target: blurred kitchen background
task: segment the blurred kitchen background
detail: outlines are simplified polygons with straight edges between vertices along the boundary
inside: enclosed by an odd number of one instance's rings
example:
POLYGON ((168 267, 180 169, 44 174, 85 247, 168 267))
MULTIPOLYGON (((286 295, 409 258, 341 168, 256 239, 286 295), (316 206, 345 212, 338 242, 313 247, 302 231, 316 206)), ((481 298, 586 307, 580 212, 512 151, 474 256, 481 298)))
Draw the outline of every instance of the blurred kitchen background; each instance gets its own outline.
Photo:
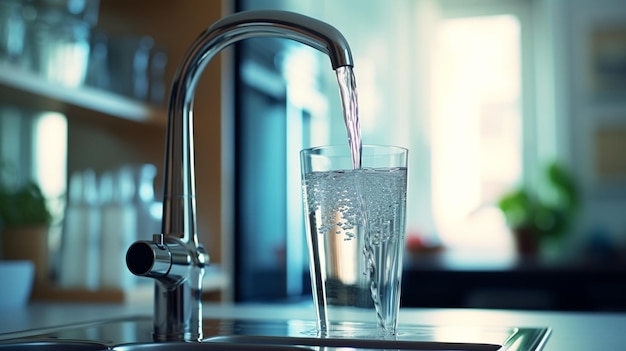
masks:
MULTIPOLYGON (((308 0, 169 1, 165 0, 1 0, 0 5, 0 135, 1 185, 12 190, 32 179, 40 186, 52 215, 42 243, 47 256, 32 299, 130 300, 150 289, 152 283, 132 277, 125 268, 124 255, 129 243, 159 231, 167 97, 174 72, 189 45, 206 27, 228 13, 252 9, 282 9, 302 13, 330 23, 345 35, 353 51, 364 143, 395 144, 410 149, 407 235, 402 300, 403 306, 511 308, 567 310, 626 310, 626 3, 622 0, 308 0)), ((198 224, 200 236, 213 262, 206 279, 205 298, 239 302, 311 300, 299 178, 299 150, 309 146, 347 142, 335 75, 325 56, 296 42, 256 38, 229 49, 208 65, 198 87, 194 108, 198 224)), ((18 240, 36 246, 33 236, 18 240)), ((9 233, 5 222, 3 248, 9 233)))

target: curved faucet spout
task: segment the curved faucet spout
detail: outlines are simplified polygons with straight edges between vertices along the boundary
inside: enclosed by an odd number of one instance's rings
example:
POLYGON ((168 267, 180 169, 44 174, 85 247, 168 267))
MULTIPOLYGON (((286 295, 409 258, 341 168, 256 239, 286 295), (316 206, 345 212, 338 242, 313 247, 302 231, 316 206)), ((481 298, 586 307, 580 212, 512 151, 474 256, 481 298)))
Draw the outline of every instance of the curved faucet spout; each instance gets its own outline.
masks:
POLYGON ((166 152, 163 224, 163 233, 182 235, 185 241, 197 242, 195 210, 195 192, 193 158, 192 104, 198 79, 209 61, 224 48, 243 39, 263 37, 274 37, 292 39, 308 45, 327 54, 330 58, 333 69, 343 66, 353 66, 351 52, 346 40, 338 30, 328 24, 300 14, 282 11, 260 10, 240 12, 224 18, 211 26, 196 39, 176 73, 169 102, 169 114, 166 148, 166 152))
POLYGON ((343 35, 332 26, 309 17, 290 12, 265 10, 241 12, 224 18, 211 26, 197 38, 190 48, 178 69, 173 81, 168 110, 168 123, 166 139, 162 233, 154 236, 152 241, 141 241, 133 244, 127 253, 127 265, 133 274, 155 278, 154 338, 159 341, 176 340, 199 341, 202 337, 202 281, 205 266, 208 262, 208 255, 198 241, 196 215, 193 140, 193 101, 198 80, 209 61, 219 52, 231 44, 244 39, 262 37, 274 37, 296 40, 328 54, 333 69, 353 65, 351 51, 343 35))

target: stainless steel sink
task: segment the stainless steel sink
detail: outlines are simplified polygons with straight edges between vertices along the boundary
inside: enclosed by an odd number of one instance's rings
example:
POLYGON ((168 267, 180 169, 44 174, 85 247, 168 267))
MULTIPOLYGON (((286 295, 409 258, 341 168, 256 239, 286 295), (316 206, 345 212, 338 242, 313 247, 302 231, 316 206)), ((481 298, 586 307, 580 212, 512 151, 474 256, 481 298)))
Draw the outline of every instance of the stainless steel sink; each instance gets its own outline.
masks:
POLYGON ((227 336, 223 337, 216 337, 209 340, 211 343, 216 342, 243 345, 267 345, 278 346, 290 343, 300 345, 304 345, 318 348, 321 347, 325 350, 330 350, 347 348, 352 349, 381 350, 416 350, 433 351, 437 350, 456 351, 495 351, 503 349, 501 345, 493 344, 467 343, 421 341, 373 340, 351 339, 332 339, 298 338, 264 337, 246 336, 227 336))
POLYGON ((490 328, 474 326, 445 326, 403 325, 398 331, 398 335, 392 338, 375 337, 375 326, 359 323, 338 323, 333 330, 333 335, 321 338, 316 335, 314 322, 297 320, 283 321, 269 321, 229 319, 225 320, 205 319, 203 325, 205 338, 200 343, 166 342, 158 343, 152 341, 152 319, 148 317, 134 317, 124 319, 100 321, 78 325, 64 326, 43 331, 41 330, 9 340, 0 341, 0 350, 80 351, 105 350, 116 351, 207 350, 229 351, 266 350, 287 351, 320 350, 330 351, 348 348, 355 350, 381 350, 385 349, 410 350, 489 351, 537 351, 542 349, 550 333, 549 328, 490 328))
POLYGON ((404 350, 437 350, 460 351, 537 351, 542 349, 550 334, 550 328, 499 328, 461 325, 451 326, 404 325, 398 329, 398 334, 392 338, 376 336, 376 326, 363 323, 341 323, 334 326, 333 332, 334 336, 318 337, 314 331, 315 323, 308 321, 293 320, 284 322, 232 321, 232 329, 206 339, 205 344, 215 342, 254 345, 297 345, 330 350, 349 348, 359 350, 381 350, 385 349, 404 350))
POLYGON ((134 343, 122 345, 111 346, 103 344, 82 341, 56 340, 35 341, 29 340, 15 340, 0 345, 0 350, 31 351, 170 351, 174 350, 181 351, 191 351, 195 350, 214 351, 249 351, 253 350, 266 351, 304 351, 309 350, 308 348, 292 346, 268 345, 235 344, 225 343, 213 343, 209 344, 199 343, 170 342, 164 343, 134 343))
POLYGON ((113 351, 170 351, 174 350, 179 351, 248 351, 254 350, 265 351, 306 351, 311 349, 302 347, 292 346, 258 345, 243 344, 211 343, 210 344, 202 343, 165 342, 163 343, 144 343, 121 345, 116 346, 111 349, 113 351))
POLYGON ((96 351, 109 350, 108 346, 103 344, 85 341, 77 341, 65 340, 61 341, 57 340, 14 340, 0 344, 0 350, 5 351, 11 350, 20 351, 96 351))

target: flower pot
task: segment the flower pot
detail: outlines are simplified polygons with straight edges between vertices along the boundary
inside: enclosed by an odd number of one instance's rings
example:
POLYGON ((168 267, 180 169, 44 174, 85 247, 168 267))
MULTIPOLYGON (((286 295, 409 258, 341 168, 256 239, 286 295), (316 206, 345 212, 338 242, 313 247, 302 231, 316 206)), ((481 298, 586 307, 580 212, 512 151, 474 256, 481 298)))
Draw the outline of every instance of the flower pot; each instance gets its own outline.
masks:
POLYGON ((515 241, 515 246, 518 254, 522 256, 535 256, 538 254, 540 245, 539 239, 535 233, 531 230, 524 228, 518 228, 513 230, 513 233, 515 241))
POLYGON ((27 260, 32 262, 35 266, 35 286, 46 286, 49 280, 48 263, 48 236, 49 226, 26 226, 24 227, 5 228, 1 234, 2 260, 27 260))

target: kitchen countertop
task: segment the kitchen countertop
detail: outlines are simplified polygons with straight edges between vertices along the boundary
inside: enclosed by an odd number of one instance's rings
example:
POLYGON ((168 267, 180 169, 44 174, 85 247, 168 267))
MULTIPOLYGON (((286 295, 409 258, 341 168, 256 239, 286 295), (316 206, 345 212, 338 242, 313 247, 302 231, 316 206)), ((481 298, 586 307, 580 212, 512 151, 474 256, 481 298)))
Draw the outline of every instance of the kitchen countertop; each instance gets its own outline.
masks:
MULTIPOLYGON (((624 349, 626 342, 626 313, 572 312, 554 312, 466 309, 432 309, 402 308, 399 315, 399 324, 440 325, 458 325, 465 324, 492 327, 549 327, 553 330, 544 350, 549 351, 565 350, 569 351, 612 350, 624 349)), ((44 329, 63 325, 139 315, 151 316, 153 307, 147 302, 128 304, 96 304, 50 303, 36 302, 23 308, 0 311, 0 339, 19 336, 21 332, 36 329, 44 329)), ((203 318, 242 318, 260 320, 284 320, 293 319, 314 320, 315 314, 311 304, 251 304, 241 305, 205 303, 203 307, 203 318)))

